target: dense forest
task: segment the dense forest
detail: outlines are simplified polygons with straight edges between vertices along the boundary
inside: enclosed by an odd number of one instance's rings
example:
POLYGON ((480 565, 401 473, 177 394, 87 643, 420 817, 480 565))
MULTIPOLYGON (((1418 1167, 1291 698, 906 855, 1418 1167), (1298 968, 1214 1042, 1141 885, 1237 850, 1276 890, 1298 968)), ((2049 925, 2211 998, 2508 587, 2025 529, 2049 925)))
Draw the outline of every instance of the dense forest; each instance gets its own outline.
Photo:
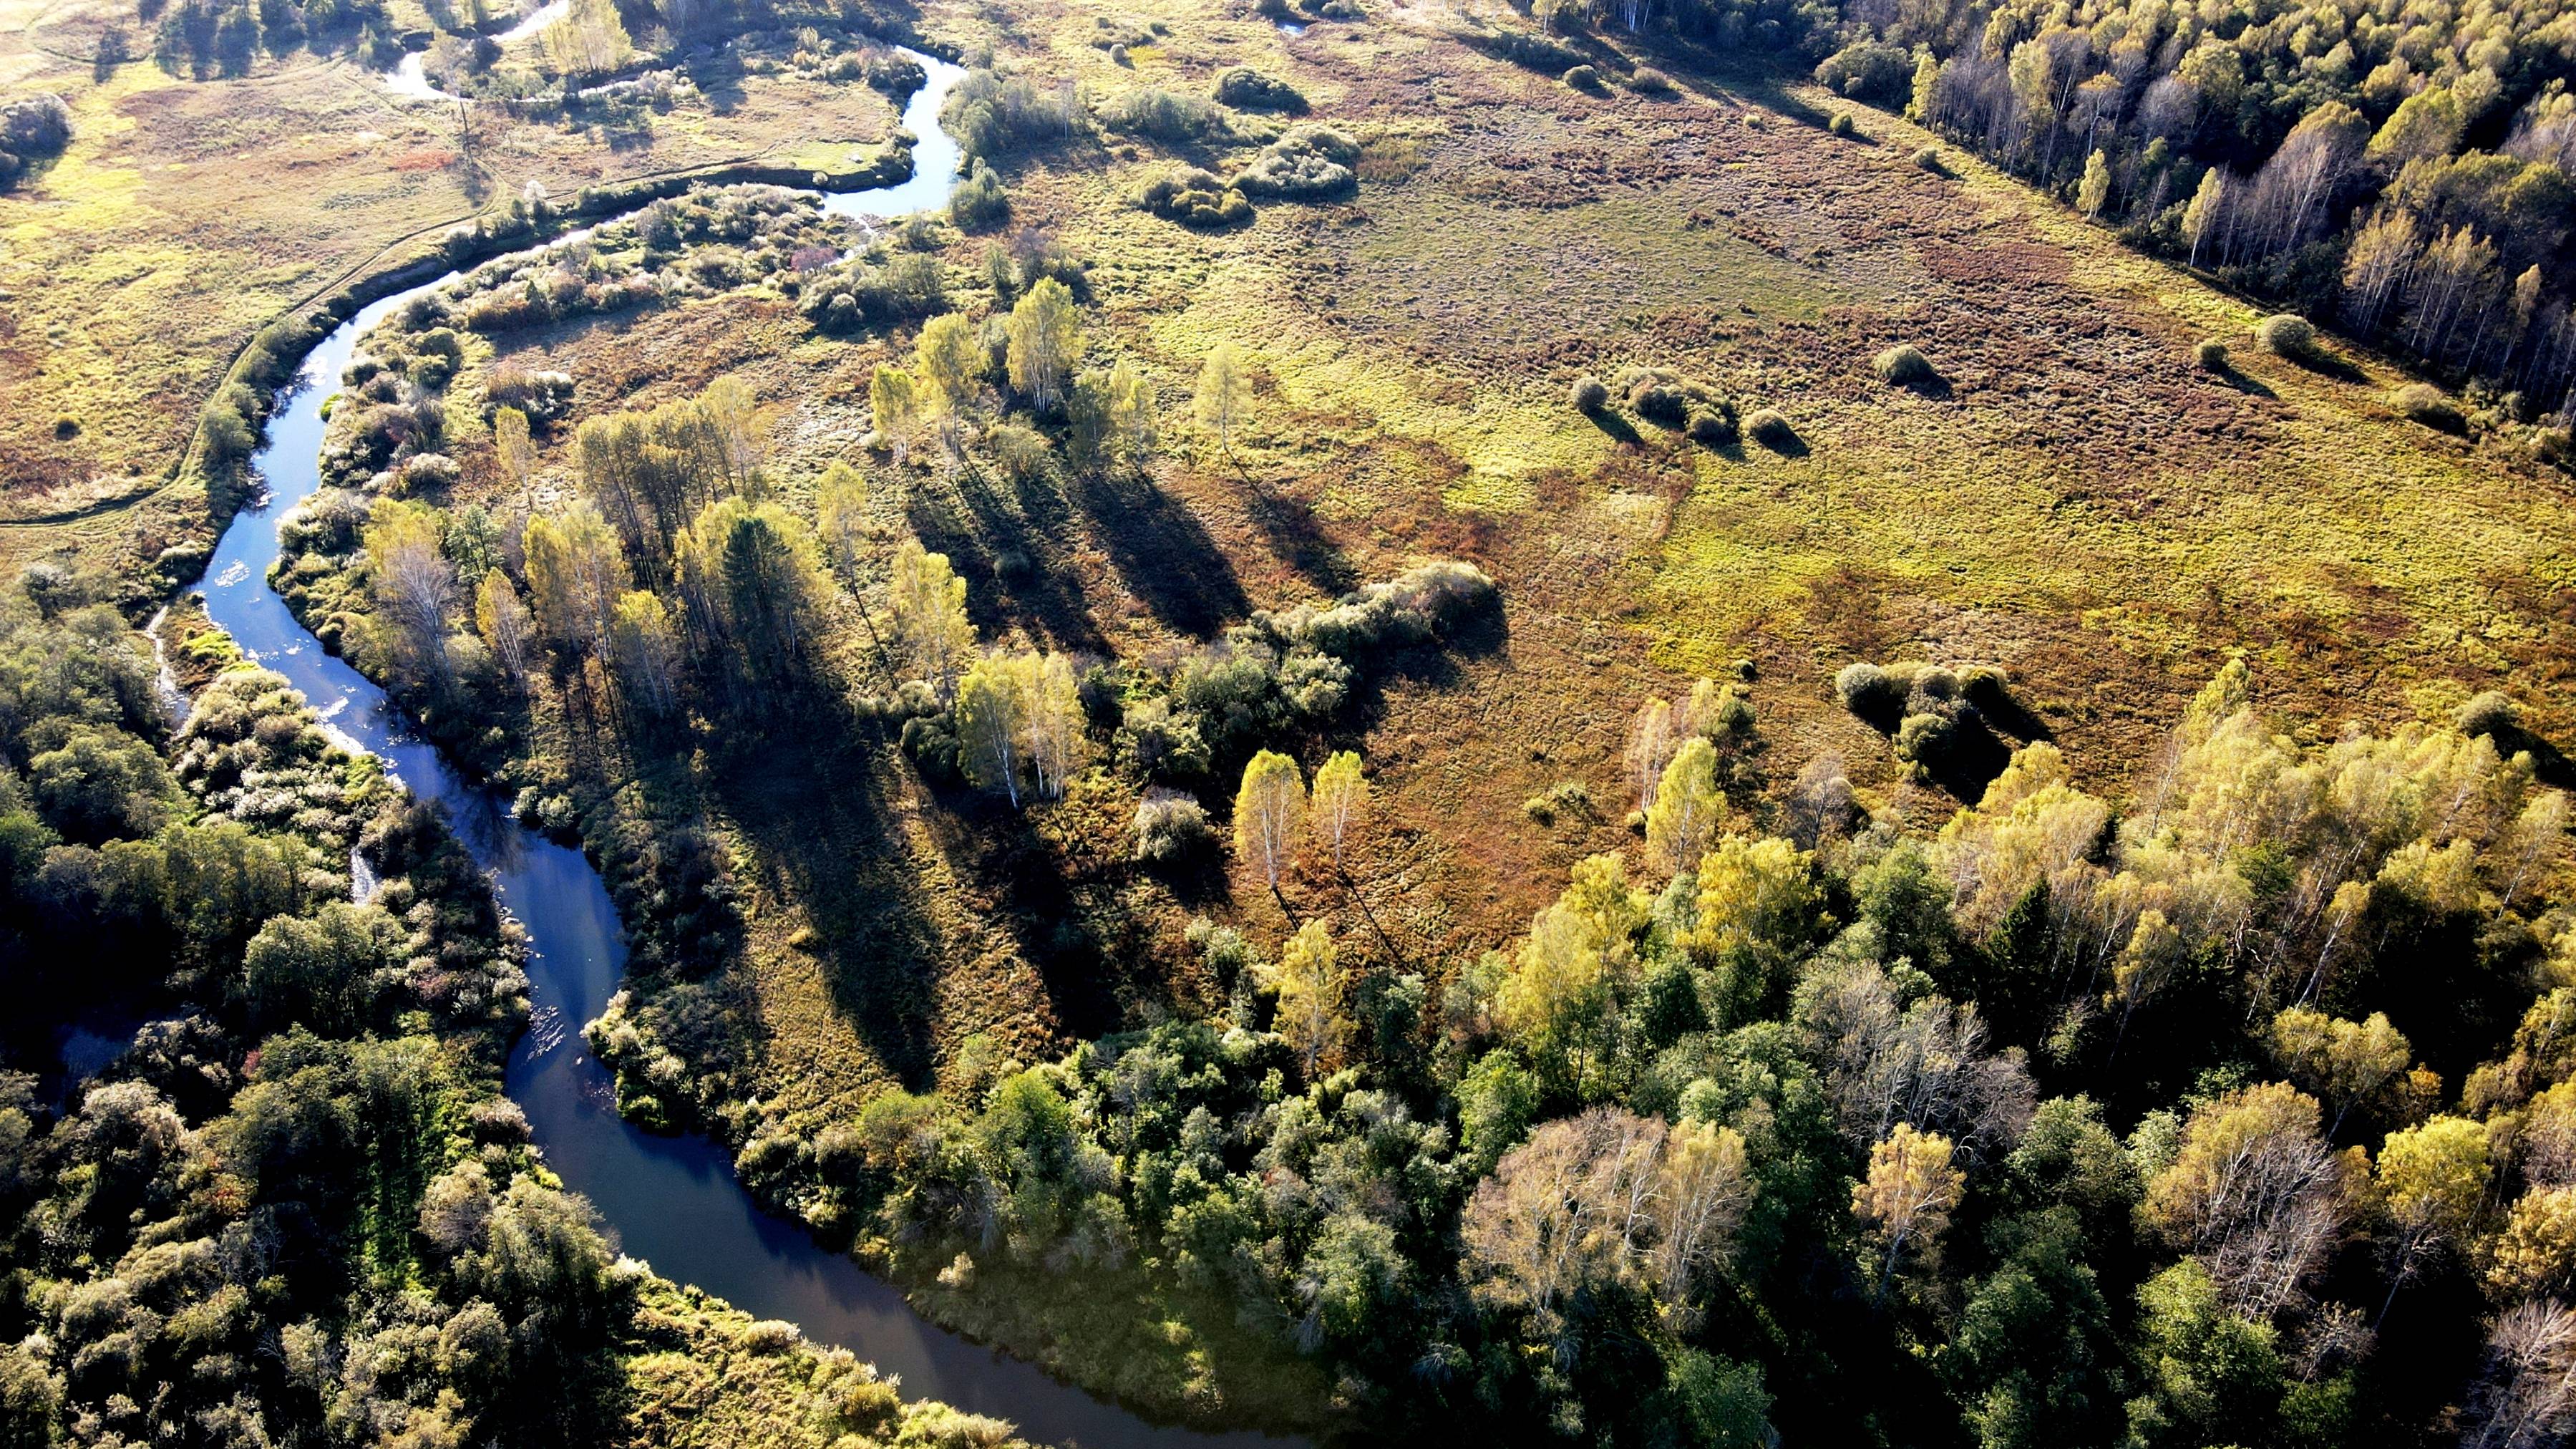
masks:
POLYGON ((1865 34, 1821 63, 1818 78, 1857 98, 1906 110, 2136 240, 2450 376, 2472 380, 2472 407, 2517 423, 2564 411, 2576 386, 2576 259, 2567 249, 2576 213, 2576 19, 2559 5, 2244 4, 2216 9, 2150 5, 1846 5, 1843 20, 1865 34))

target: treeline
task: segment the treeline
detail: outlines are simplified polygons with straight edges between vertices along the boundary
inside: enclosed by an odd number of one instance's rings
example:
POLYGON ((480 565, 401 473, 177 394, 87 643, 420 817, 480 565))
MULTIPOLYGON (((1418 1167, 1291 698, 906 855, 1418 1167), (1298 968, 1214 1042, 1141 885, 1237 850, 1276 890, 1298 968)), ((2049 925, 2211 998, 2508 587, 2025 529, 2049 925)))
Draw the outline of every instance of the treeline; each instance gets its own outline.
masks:
POLYGON ((1819 77, 1861 98, 1897 105, 2148 247, 2214 270, 2253 293, 2302 309, 2446 375, 2475 380, 2481 405, 2522 423, 2565 410, 2576 379, 2576 259, 2566 251, 2576 216, 2576 25, 2562 7, 2536 4, 2254 3, 2218 13, 2143 0, 2062 7, 2022 3, 1915 7, 1889 18, 1846 13, 1862 37, 1819 67, 1819 77))

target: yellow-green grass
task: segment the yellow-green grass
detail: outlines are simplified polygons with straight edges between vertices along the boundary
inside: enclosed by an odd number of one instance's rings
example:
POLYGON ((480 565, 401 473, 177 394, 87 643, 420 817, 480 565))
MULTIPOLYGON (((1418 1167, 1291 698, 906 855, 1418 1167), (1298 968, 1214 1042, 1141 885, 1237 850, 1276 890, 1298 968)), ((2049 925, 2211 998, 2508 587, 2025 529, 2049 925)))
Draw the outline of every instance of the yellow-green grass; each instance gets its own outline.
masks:
POLYGON ((415 256, 449 228, 536 183, 559 197, 586 186, 784 155, 803 167, 826 135, 836 155, 882 143, 895 118, 887 98, 859 83, 832 84, 790 71, 743 75, 716 106, 703 99, 679 103, 643 133, 603 134, 511 119, 500 109, 402 103, 350 61, 299 56, 248 78, 195 83, 145 63, 125 65, 103 80, 58 60, 30 83, 62 92, 74 108, 75 136, 64 156, 0 201, 0 310, 9 322, 0 354, 0 564, 74 552, 123 572, 203 525, 204 501, 193 485, 169 486, 199 410, 259 328, 361 276, 415 256))
MULTIPOLYGON (((1149 488, 1007 487, 865 453, 867 375, 910 337, 819 338, 775 295, 745 293, 506 341, 506 356, 580 377, 583 411, 649 404, 736 372, 777 409, 772 476, 797 508, 829 461, 856 461, 876 479, 881 540, 908 529, 959 557, 987 643, 1070 648, 1160 667, 1215 623, 1388 576, 1425 557, 1470 557, 1501 580, 1507 625, 1499 646, 1384 680, 1324 746, 1361 750, 1381 801, 1343 880, 1305 867, 1284 888, 1296 917, 1327 919, 1353 961, 1440 974, 1517 934, 1584 853, 1636 850, 1620 754, 1627 717, 1641 700, 1751 660, 1771 795, 1821 750, 1841 752, 1868 803, 1929 826, 1959 802, 1901 779, 1882 740, 1835 705, 1825 680, 1853 658, 2002 663, 2089 782, 2115 795, 2227 651, 2253 653, 2266 704, 2304 730, 2446 711, 2478 687, 2515 691, 2542 730, 2566 737, 2571 516, 2567 481, 2405 423, 2381 401, 2394 374, 2368 357, 2319 372, 2238 345, 2239 373, 2198 370, 2200 337, 2242 338, 2257 314, 1953 153, 1948 177, 1910 162, 1924 135, 1881 116, 1835 139, 1803 94, 1661 58, 1686 84, 1679 98, 1590 97, 1484 57, 1412 13, 1285 40, 1268 24, 1173 3, 1105 8, 1030 0, 1004 13, 935 10, 932 32, 1107 94, 1138 83, 1201 90, 1225 63, 1281 73, 1369 147, 1368 180, 1329 204, 1264 203, 1249 228, 1191 233, 1128 204, 1166 153, 1131 141, 1079 142, 1009 166, 1016 215, 1089 259, 1088 363, 1134 358, 1160 388, 1167 446, 1149 488), (1575 376, 1664 365, 1790 420, 1799 448, 1701 448, 1627 415, 1588 419, 1566 400, 1575 376), (1252 355, 1257 412, 1228 455, 1187 418, 1192 378, 1220 340, 1252 355), (1879 382, 1870 359, 1897 341, 1920 345, 1944 380, 1919 392, 1879 382), (1101 15, 1169 30, 1120 68, 1093 42, 1101 15), (1570 781, 1594 802, 1530 814, 1521 805, 1570 781), (1007 579, 994 560, 1016 550, 1034 567, 1007 579)), ((1023 816, 931 793, 888 745, 856 738, 729 760, 720 744, 657 792, 716 827, 746 894, 752 949, 719 994, 741 1010, 741 1128, 814 1134, 890 1086, 947 1082, 969 1037, 1031 1062, 1109 1027, 1212 1006, 1215 987, 1177 938, 1205 910, 1274 945, 1291 920, 1241 866, 1225 895, 1183 894, 1123 861, 1132 788, 1102 774, 1023 816)), ((936 1303, 1022 1349, 1106 1378, 1084 1347, 1157 1322, 1140 1310, 1104 1325, 981 1292, 936 1303)), ((469 445, 467 496, 542 507, 573 487, 558 441, 525 499, 506 499, 469 445)), ((948 250, 960 302, 980 307, 980 238, 948 250)), ((1203 1339, 1185 1332, 1139 1381, 1169 1388, 1203 1339)), ((1186 158, 1230 169, 1276 126, 1252 121, 1245 143, 1186 158)), ((1271 1413, 1265 1367, 1218 1396, 1271 1413)), ((862 626, 849 615, 836 634, 856 679, 862 626)), ((1739 801, 1741 827, 1764 823, 1760 794, 1739 801)))
MULTIPOLYGON (((1138 539, 1176 527, 1238 593, 1231 613, 1314 598, 1437 555, 1474 557, 1503 581, 1508 640, 1436 679, 1394 679, 1354 733, 1385 802, 1354 873, 1368 912, 1323 874, 1290 882, 1293 906, 1330 914, 1358 952, 1429 970, 1511 937, 1583 852, 1631 848, 1619 751, 1628 712, 1749 658, 1776 788, 1819 750, 1841 751, 1869 800, 1931 824, 1957 802, 1901 780, 1883 742, 1832 703, 1826 677, 1857 657, 2002 663, 2090 781, 2115 794, 2227 651, 2251 650, 2270 704, 2308 730, 2443 710, 2497 683, 2524 695, 2545 730, 2565 725, 2542 689, 2568 659, 2566 483, 2408 424, 2384 407, 2385 367, 2345 380, 2238 347, 2239 375, 2199 372, 2192 343, 2247 330, 2256 314, 1957 156, 1952 180, 1911 164, 1920 133, 1874 116, 1857 142, 1829 137, 1794 94, 1693 74, 1681 99, 1589 98, 1402 23, 1319 28, 1306 39, 1174 7, 1014 11, 1031 70, 1093 86, 1201 87, 1222 63, 1249 59, 1288 77, 1374 148, 1400 137, 1408 160, 1331 205, 1265 204, 1249 229, 1195 234, 1126 203, 1161 155, 1117 138, 1013 167, 1016 214, 1091 259, 1090 359, 1137 358, 1162 389, 1168 450, 1156 476, 1165 522, 1084 502, 998 503, 922 469, 888 481, 884 523, 962 552, 986 637, 1165 661, 1192 633, 1138 539), (1642 421, 1586 419, 1565 401, 1576 374, 1668 365, 1791 419, 1806 452, 1696 448, 1642 421), (1186 417, 1197 362, 1221 339, 1253 355, 1259 404, 1230 461, 1186 417), (1171 32, 1131 71, 1088 42, 1098 12, 1171 32), (1946 382, 1922 393, 1878 382, 1869 359, 1897 340, 1923 346, 1946 382), (1541 822, 1519 807, 1568 780, 1597 803, 1541 822), (1033 554, 1039 585, 997 583, 989 562, 1010 548, 1033 554), (1502 164, 1522 155, 1583 158, 1552 170, 1502 164)), ((890 794, 819 837, 799 827, 811 795, 719 794, 757 893, 753 991, 771 1055, 762 1100, 820 1123, 890 1082, 934 1076, 969 1033, 1028 1058, 1071 1040, 1081 1021, 1206 991, 1168 937, 1198 908, 1114 867, 1122 802, 1105 794, 1032 832, 1077 901, 1142 953, 1078 1011, 1059 1000, 1009 880, 1031 849, 925 795, 890 755, 851 765, 890 794), (896 1060, 850 1030, 852 962, 878 970, 887 927, 847 901, 890 895, 938 951, 910 1009, 928 1024, 896 1060)), ((827 461, 860 454, 866 372, 908 339, 819 340, 780 303, 735 299, 574 330, 527 357, 584 378, 584 407, 643 404, 738 370, 783 407, 778 473, 796 500, 827 461)), ((1266 890, 1238 878, 1228 907, 1260 936, 1288 927, 1266 890)), ((967 302, 983 240, 950 251, 967 302)))

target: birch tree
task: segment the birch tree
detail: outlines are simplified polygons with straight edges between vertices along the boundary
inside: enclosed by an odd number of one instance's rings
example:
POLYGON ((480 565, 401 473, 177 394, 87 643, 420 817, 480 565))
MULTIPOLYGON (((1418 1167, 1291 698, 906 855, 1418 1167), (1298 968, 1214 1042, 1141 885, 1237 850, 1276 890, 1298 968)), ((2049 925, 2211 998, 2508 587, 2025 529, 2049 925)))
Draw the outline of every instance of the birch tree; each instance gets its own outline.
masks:
POLYGON ((1315 777, 1312 796, 1311 827, 1317 839, 1328 849, 1336 873, 1341 872, 1347 844, 1354 829, 1364 820, 1369 804, 1370 788, 1363 774, 1360 758, 1354 751, 1340 751, 1328 758, 1315 777))
POLYGON ((1245 767, 1235 805, 1235 827, 1237 854, 1252 863, 1277 897, 1307 806, 1305 786, 1299 767, 1291 757, 1264 749, 1254 755, 1245 767))

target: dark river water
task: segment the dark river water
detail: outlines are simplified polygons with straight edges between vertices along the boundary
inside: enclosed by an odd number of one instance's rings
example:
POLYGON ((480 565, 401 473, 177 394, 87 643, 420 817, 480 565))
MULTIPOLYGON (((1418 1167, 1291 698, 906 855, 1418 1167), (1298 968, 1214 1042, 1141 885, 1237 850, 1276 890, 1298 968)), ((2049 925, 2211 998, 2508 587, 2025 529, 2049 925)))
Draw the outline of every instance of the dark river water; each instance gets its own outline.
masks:
MULTIPOLYGON (((900 1380, 903 1393, 1013 1420, 1030 1440, 1089 1446, 1283 1446, 1298 1442, 1254 1433, 1210 1434, 1154 1425, 1014 1359, 945 1331, 915 1313, 895 1289, 817 1243, 797 1224, 763 1210, 736 1181, 728 1152, 706 1139, 647 1135, 615 1114, 610 1076, 587 1051, 580 1026, 600 1013, 620 983, 626 951, 608 893, 582 854, 519 827, 491 794, 462 780, 370 683, 305 632, 264 580, 278 552, 277 521, 318 488, 323 406, 362 332, 440 279, 370 305, 322 341, 306 359, 255 460, 269 497, 238 514, 217 548, 204 587, 209 612, 253 660, 288 677, 347 741, 382 758, 406 788, 444 805, 508 910, 529 930, 535 1023, 509 1061, 506 1090, 523 1107, 551 1167, 596 1205, 627 1251, 673 1280, 694 1284, 756 1316, 793 1321, 814 1341, 845 1346, 900 1380)), ((964 72, 934 57, 915 54, 931 81, 907 103, 903 121, 919 139, 914 177, 894 186, 826 197, 834 215, 900 216, 944 203, 959 148, 936 124, 940 101, 964 72)))

